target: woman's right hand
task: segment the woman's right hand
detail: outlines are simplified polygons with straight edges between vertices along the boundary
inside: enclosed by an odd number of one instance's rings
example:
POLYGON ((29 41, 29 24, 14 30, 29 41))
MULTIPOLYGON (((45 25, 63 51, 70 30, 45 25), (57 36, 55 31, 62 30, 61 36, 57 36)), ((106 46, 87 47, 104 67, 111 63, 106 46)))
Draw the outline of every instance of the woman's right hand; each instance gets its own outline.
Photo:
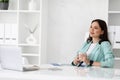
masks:
POLYGON ((73 61, 73 62, 76 66, 79 62, 80 63, 79 55, 77 55, 73 61))

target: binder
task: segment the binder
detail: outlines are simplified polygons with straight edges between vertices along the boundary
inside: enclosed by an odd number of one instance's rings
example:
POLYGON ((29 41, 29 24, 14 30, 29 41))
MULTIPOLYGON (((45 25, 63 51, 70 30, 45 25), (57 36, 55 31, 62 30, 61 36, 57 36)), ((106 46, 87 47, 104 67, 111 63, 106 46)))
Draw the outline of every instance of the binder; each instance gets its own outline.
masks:
POLYGON ((18 28, 17 24, 11 24, 11 43, 13 44, 17 44, 18 42, 18 28))
POLYGON ((2 23, 4 24, 0 23, 0 44, 17 44, 18 42, 18 28, 17 24, 5 23, 7 24, 2 23))
POLYGON ((108 31, 108 36, 110 40, 112 45, 114 45, 115 33, 115 26, 109 26, 108 31))
POLYGON ((0 23, 0 44, 3 44, 4 42, 4 24, 0 23))
POLYGON ((115 26, 115 35, 114 44, 114 48, 120 48, 120 26, 115 26))
POLYGON ((5 24, 4 28, 5 26, 4 30, 5 28, 5 44, 10 44, 11 42, 11 24, 7 23, 8 24, 5 24))

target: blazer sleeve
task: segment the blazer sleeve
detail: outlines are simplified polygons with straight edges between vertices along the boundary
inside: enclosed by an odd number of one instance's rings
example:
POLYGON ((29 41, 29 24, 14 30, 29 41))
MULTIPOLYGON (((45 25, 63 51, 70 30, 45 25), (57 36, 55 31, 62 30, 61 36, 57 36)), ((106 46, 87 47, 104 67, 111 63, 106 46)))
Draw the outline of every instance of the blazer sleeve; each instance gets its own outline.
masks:
POLYGON ((84 52, 85 46, 89 43, 86 42, 85 41, 77 52, 78 55, 79 53, 80 52, 84 52))
POLYGON ((104 61, 99 62, 101 63, 101 67, 113 67, 114 65, 114 57, 111 45, 108 41, 105 41, 101 43, 101 45, 104 55, 104 61))

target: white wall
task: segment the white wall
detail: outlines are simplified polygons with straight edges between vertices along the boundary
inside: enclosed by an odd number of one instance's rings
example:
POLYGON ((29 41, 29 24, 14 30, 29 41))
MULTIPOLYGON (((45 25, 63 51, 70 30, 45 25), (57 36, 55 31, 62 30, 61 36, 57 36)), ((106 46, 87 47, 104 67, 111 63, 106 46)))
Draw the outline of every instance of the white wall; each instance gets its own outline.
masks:
POLYGON ((98 18, 103 19, 107 21, 107 19, 108 13, 107 15, 108 7, 108 0, 48 0, 48 19, 47 36, 47 62, 50 63, 56 63, 54 62, 63 63, 70 63, 75 55, 76 51, 80 48, 81 44, 83 43, 84 37, 85 32, 87 32, 89 28, 90 24, 93 19, 98 18))

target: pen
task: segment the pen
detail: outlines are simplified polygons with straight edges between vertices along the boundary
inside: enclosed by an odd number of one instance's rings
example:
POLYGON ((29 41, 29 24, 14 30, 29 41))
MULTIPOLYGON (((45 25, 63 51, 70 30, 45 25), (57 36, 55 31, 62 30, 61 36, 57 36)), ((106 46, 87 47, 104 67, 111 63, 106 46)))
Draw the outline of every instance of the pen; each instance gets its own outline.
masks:
POLYGON ((78 67, 80 67, 83 62, 84 61, 80 62, 77 66, 78 67))

